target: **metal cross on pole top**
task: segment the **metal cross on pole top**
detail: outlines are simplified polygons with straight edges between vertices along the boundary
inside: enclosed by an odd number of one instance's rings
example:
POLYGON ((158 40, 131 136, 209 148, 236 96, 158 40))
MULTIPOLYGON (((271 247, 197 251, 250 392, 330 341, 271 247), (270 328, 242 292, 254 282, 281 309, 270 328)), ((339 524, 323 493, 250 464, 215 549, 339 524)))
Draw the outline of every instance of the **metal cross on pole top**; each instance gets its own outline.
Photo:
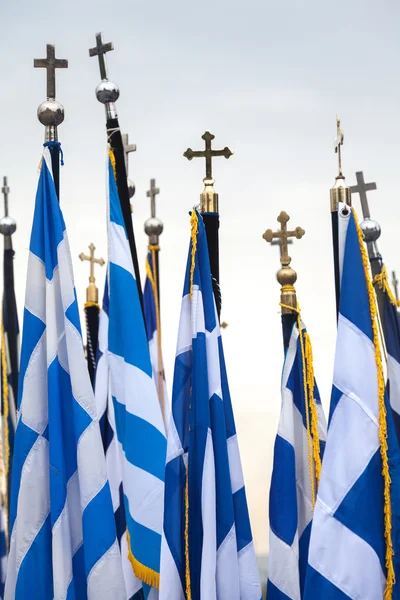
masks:
POLYGON ((101 32, 96 34, 96 47, 89 49, 89 56, 92 57, 98 56, 101 79, 106 80, 108 79, 105 58, 105 54, 110 51, 114 50, 113 42, 105 43, 102 42, 102 36, 101 32))
MULTIPOLYGON (((282 255, 282 244, 280 239, 274 239, 270 242, 271 246, 279 246, 280 254, 281 257, 282 255)), ((291 238, 290 237, 287 241, 287 245, 291 245, 293 242, 291 238)))
POLYGON ((228 159, 232 156, 233 152, 227 147, 221 150, 213 150, 211 146, 212 140, 214 140, 215 136, 207 130, 202 136, 202 138, 205 142, 205 151, 193 151, 190 147, 184 152, 184 156, 189 160, 197 157, 206 159, 206 179, 212 179, 212 157, 223 156, 228 159))
POLYGON ((291 231, 287 231, 287 224, 290 218, 286 212, 282 211, 277 219, 281 226, 279 231, 274 232, 268 228, 263 235, 263 238, 271 244, 274 239, 279 240, 281 247, 281 255, 280 259, 282 267, 277 274, 277 279, 281 286, 281 306, 282 314, 295 314, 297 311, 297 303, 296 292, 294 287, 297 277, 296 272, 289 266, 291 262, 291 258, 288 253, 288 245, 290 238, 301 239, 305 233, 304 229, 297 227, 291 231))
POLYGON ((92 242, 89 246, 90 254, 89 256, 83 253, 80 254, 79 257, 82 261, 90 261, 90 267, 89 286, 87 289, 87 303, 98 303, 98 290, 95 284, 94 268, 96 263, 102 266, 106 263, 103 258, 95 258, 94 253, 96 248, 92 242))
POLYGON ((156 187, 156 180, 151 178, 150 183, 150 190, 147 191, 147 197, 149 197, 151 202, 151 217, 154 218, 156 217, 156 195, 160 194, 160 189, 156 187))
POLYGON ((335 139, 335 151, 338 155, 338 173, 339 177, 342 177, 343 173, 342 172, 341 149, 341 147, 344 143, 344 135, 342 130, 341 129, 340 118, 337 114, 336 118, 337 128, 337 135, 335 139))
POLYGON ((126 173, 128 177, 129 169, 129 153, 134 152, 138 149, 137 148, 136 144, 129 144, 129 134, 125 133, 127 134, 122 134, 122 138, 124 153, 125 161, 126 173))
POLYGON ((271 229, 267 229, 263 235, 263 238, 270 243, 275 239, 279 239, 281 246, 281 257, 280 259, 282 264, 287 266, 290 264, 291 258, 288 253, 288 246, 289 238, 294 237, 298 239, 301 239, 305 233, 304 229, 297 226, 295 230, 289 231, 287 229, 287 223, 290 219, 289 215, 286 212, 282 211, 276 220, 281 224, 281 229, 275 233, 271 229))
POLYGON ((357 185, 350 187, 352 193, 359 193, 361 203, 363 219, 370 218, 370 213, 367 196, 367 192, 370 191, 376 190, 377 186, 375 182, 365 183, 364 178, 363 172, 356 172, 357 185))
POLYGON ((55 46, 51 44, 46 44, 47 54, 46 58, 38 59, 34 59, 34 68, 45 68, 47 72, 47 99, 55 99, 56 95, 55 70, 58 68, 68 68, 68 60, 64 59, 55 59, 55 46))
POLYGON ((6 176, 4 176, 3 181, 3 186, 1 190, 4 198, 4 204, 5 216, 8 217, 8 196, 10 192, 10 189, 8 185, 8 181, 6 176))

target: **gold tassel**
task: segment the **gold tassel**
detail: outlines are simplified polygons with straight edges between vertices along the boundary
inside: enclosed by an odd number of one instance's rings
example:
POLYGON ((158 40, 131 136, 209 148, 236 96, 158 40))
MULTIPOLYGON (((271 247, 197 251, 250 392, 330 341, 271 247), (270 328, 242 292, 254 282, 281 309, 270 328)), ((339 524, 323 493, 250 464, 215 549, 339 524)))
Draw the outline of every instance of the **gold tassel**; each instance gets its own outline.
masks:
POLYGON ((190 224, 191 222, 191 238, 192 244, 191 257, 190 280, 190 298, 192 299, 193 284, 195 265, 195 259, 197 248, 198 221, 198 219, 195 208, 193 209, 191 215, 190 224))
POLYGON ((184 533, 185 543, 185 568, 186 590, 186 600, 192 600, 191 593, 190 563, 189 560, 189 495, 188 472, 188 464, 186 470, 185 498, 185 529, 184 533))
POLYGON ((133 568, 136 577, 145 583, 155 588, 159 589, 160 578, 160 574, 152 569, 146 566, 140 562, 134 557, 131 549, 130 538, 129 534, 128 529, 126 530, 128 549, 128 558, 133 568))
MULTIPOLYGON (((9 413, 9 392, 8 385, 7 362, 4 326, 2 321, 0 327, 1 345, 1 354, 2 376, 2 395, 3 415, 4 435, 5 457, 1 456, 1 460, 4 466, 5 476, 5 491, 4 498, 5 516, 6 522, 8 517, 8 481, 10 456, 9 435, 9 425, 8 421, 9 413)), ((2 456, 2 441, 0 438, 1 450, 1 454, 2 456)), ((6 532, 8 531, 8 527, 6 524, 6 532)), ((6 540, 8 544, 7 535, 6 540)))
POLYGON ((117 177, 116 172, 116 161, 114 153, 112 149, 110 147, 108 151, 110 161, 111 163, 115 179, 115 181, 117 177))
POLYGON ((395 578, 393 559, 394 553, 391 534, 392 522, 390 487, 391 481, 390 477, 388 459, 387 428, 385 398, 385 382, 381 356, 381 352, 378 328, 377 323, 377 311, 375 294, 369 271, 369 263, 367 253, 364 244, 364 235, 358 223, 357 217, 354 208, 352 208, 353 217, 355 222, 361 254, 364 270, 368 294, 373 334, 373 340, 378 377, 379 428, 380 450, 382 461, 382 473, 384 481, 384 532, 386 547, 385 563, 387 571, 386 587, 384 593, 384 600, 391 600, 395 578))
POLYGON ((315 472, 315 477, 317 485, 319 484, 321 472, 320 441, 318 431, 318 418, 314 393, 315 378, 313 364, 313 356, 311 342, 309 335, 305 331, 304 335, 305 345, 305 351, 307 374, 307 380, 309 397, 309 401, 311 417, 311 428, 313 449, 315 472))
POLYGON ((387 271, 385 266, 383 266, 380 273, 379 273, 374 277, 372 282, 375 286, 376 283, 380 288, 386 292, 392 305, 399 307, 400 305, 400 300, 396 299, 389 285, 387 271))

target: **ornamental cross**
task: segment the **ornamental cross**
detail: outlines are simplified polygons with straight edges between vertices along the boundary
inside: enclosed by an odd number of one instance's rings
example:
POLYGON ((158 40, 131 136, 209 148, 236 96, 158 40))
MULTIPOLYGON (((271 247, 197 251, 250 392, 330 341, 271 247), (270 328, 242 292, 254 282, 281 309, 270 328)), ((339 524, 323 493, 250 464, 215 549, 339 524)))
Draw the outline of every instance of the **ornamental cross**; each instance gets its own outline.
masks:
POLYGON ((102 41, 102 36, 101 32, 96 34, 96 47, 89 49, 89 56, 91 57, 98 56, 100 72, 101 80, 108 80, 105 58, 105 54, 110 51, 114 50, 113 42, 105 43, 105 45, 102 41))
POLYGON ((34 68, 45 68, 47 72, 47 99, 55 99, 56 93, 55 70, 58 68, 68 68, 68 60, 64 59, 55 59, 55 46, 51 44, 46 44, 47 54, 46 58, 38 59, 34 59, 34 68))
POLYGON ((335 151, 338 155, 338 163, 339 177, 343 176, 342 170, 341 151, 341 146, 343 146, 344 142, 344 135, 342 130, 341 129, 341 125, 340 118, 337 114, 336 118, 337 126, 337 135, 335 139, 335 151))
MULTIPOLYGON (((280 239, 274 239, 270 242, 271 246, 279 246, 280 254, 281 257, 282 255, 282 244, 280 239)), ((290 245, 293 243, 292 239, 290 238, 287 239, 287 244, 290 245)))
POLYGON ((282 225, 280 231, 274 232, 270 229, 267 229, 263 235, 263 237, 266 241, 271 243, 275 239, 279 239, 281 246, 281 264, 286 266, 290 264, 291 258, 288 253, 288 246, 289 238, 294 237, 298 239, 301 239, 305 233, 304 229, 297 226, 295 230, 289 231, 287 229, 287 223, 290 219, 289 215, 286 212, 282 211, 276 220, 282 225))
POLYGON ((359 193, 362 209, 363 219, 370 218, 370 214, 367 196, 367 191, 372 191, 377 189, 376 182, 366 183, 365 184, 363 172, 356 172, 357 185, 350 188, 352 193, 359 193))
POLYGON ((89 282, 94 284, 95 282, 94 271, 94 265, 96 264, 100 264, 98 265, 102 266, 106 263, 105 262, 103 258, 95 258, 94 255, 95 247, 93 243, 89 244, 90 255, 88 256, 83 253, 80 254, 79 257, 82 261, 89 261, 90 263, 90 271, 89 282))
POLYGON ((122 137, 123 146, 125 163, 126 170, 126 174, 128 175, 129 167, 129 153, 134 152, 138 149, 137 148, 136 144, 129 144, 129 134, 123 134, 122 137))
POLYGON ((184 152, 184 156, 189 160, 197 157, 206 158, 206 179, 212 179, 212 157, 223 156, 228 160, 233 153, 227 146, 222 150, 213 150, 211 147, 211 143, 215 136, 207 130, 202 136, 202 138, 205 142, 205 151, 193 151, 190 147, 184 152))
POLYGON ((399 300, 398 291, 398 284, 399 282, 396 277, 396 272, 394 271, 392 271, 392 284, 394 289, 395 295, 395 297, 397 301, 399 300))
POLYGON ((8 196, 10 192, 10 188, 8 186, 8 181, 6 176, 4 176, 3 181, 3 186, 1 190, 3 194, 4 198, 4 205, 5 215, 7 218, 8 214, 8 196))
POLYGON ((150 190, 147 191, 147 195, 151 200, 151 217, 155 219, 156 213, 156 195, 160 193, 160 189, 156 187, 156 180, 151 178, 150 183, 150 190))

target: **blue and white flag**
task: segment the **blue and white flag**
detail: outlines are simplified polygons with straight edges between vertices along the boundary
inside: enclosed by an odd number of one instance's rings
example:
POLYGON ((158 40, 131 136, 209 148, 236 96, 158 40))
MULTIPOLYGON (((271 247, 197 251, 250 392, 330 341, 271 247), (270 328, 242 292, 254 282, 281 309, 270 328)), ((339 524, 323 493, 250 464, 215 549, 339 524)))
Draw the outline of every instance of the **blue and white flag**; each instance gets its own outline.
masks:
POLYGON ((326 437, 326 422, 318 391, 314 381, 310 341, 302 323, 300 333, 298 323, 283 315, 284 339, 289 339, 283 370, 281 387, 282 399, 281 412, 274 450, 274 460, 270 494, 270 538, 267 595, 269 600, 300 600, 303 596, 308 557, 309 542, 319 473, 326 437))
POLYGON ((343 205, 339 205, 339 239, 344 240, 339 248, 341 287, 335 364, 328 433, 312 528, 304 599, 311 600, 317 598, 335 600, 374 600, 391 598, 394 578, 392 548, 396 549, 398 532, 390 529, 397 524, 392 521, 392 489, 398 486, 398 475, 393 475, 391 467, 397 463, 393 450, 398 447, 390 411, 385 396, 385 385, 376 317, 375 297, 368 270, 368 260, 355 214, 343 205))
POLYGON ((126 599, 120 555, 101 439, 94 398, 85 360, 68 240, 53 181, 50 149, 46 146, 41 166, 30 244, 22 344, 17 426, 14 451, 10 514, 10 551, 8 559, 5 599, 59 600, 63 599, 92 600, 126 599))
MULTIPOLYGON (((110 428, 107 455, 107 464, 113 498, 114 510, 118 513, 117 517, 127 585, 128 599, 141 585, 128 573, 127 556, 137 578, 142 581, 145 597, 154 598, 158 595, 161 541, 164 501, 164 485, 166 450, 166 437, 161 410, 154 381, 145 327, 128 239, 117 190, 111 159, 108 165, 109 195, 108 327, 105 310, 101 315, 99 342, 108 370, 108 377, 99 361, 96 385, 96 396, 103 391, 103 410, 107 404, 107 417, 110 428), (109 381, 100 385, 99 377, 109 381), (104 389, 108 389, 108 398, 104 394, 104 389)), ((99 412, 101 402, 99 397, 97 404, 99 412)))
POLYGON ((192 216, 192 234, 184 286, 174 377, 171 420, 168 432, 168 445, 166 475, 164 530, 161 558, 161 577, 160 600, 261 600, 261 591, 249 518, 237 438, 226 372, 220 331, 213 292, 205 229, 201 216, 194 210, 192 216))
POLYGON ((146 327, 154 379, 156 383, 158 395, 165 422, 167 399, 167 394, 161 342, 161 328, 160 309, 158 297, 156 263, 156 250, 153 250, 154 247, 150 246, 146 261, 146 277, 143 296, 146 327))

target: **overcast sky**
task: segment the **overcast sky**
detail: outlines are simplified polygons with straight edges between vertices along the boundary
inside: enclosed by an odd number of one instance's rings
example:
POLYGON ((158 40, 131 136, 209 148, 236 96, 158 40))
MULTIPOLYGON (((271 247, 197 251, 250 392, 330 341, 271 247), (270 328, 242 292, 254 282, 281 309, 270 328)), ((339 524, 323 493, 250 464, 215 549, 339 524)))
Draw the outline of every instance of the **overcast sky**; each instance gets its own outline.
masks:
MULTIPOLYGON (((334 150, 335 114, 340 113, 345 137, 343 164, 348 183, 355 184, 355 171, 364 170, 366 181, 377 181, 378 190, 370 194, 371 215, 383 226, 380 248, 389 269, 400 270, 399 243, 400 75, 399 4, 393 0, 278 1, 262 0, 204 0, 200 2, 152 0, 71 0, 51 3, 40 0, 0 0, 2 91, 0 95, 0 119, 3 142, 0 146, 0 175, 8 175, 11 189, 10 212, 19 225, 14 238, 17 299, 22 317, 30 231, 44 130, 36 118, 37 107, 45 98, 45 72, 33 68, 33 58, 45 56, 45 43, 55 43, 57 57, 69 59, 69 69, 57 72, 57 99, 65 106, 66 120, 58 130, 66 161, 62 171, 61 202, 73 255, 79 305, 83 306, 89 267, 77 258, 92 241, 106 259, 105 194, 105 120, 103 106, 96 101, 94 90, 100 80, 97 59, 89 59, 88 48, 95 45, 95 33, 102 30, 104 41, 114 41, 115 51, 108 55, 109 77, 120 85, 121 95, 117 104, 121 128, 139 148, 130 158, 130 174, 137 187, 134 203, 134 223, 141 263, 144 268, 147 241, 142 224, 149 215, 149 203, 145 193, 153 176, 161 188, 157 211, 165 226, 161 241, 161 288, 164 350, 168 382, 171 389, 180 303, 189 237, 189 209, 198 202, 205 173, 204 160, 188 161, 181 156, 186 148, 203 149, 202 134, 208 128, 216 135, 215 144, 218 149, 228 145, 236 152, 230 160, 215 159, 214 170, 221 211, 220 245, 223 304, 222 318, 229 323, 223 338, 257 552, 268 550, 268 499, 273 447, 280 407, 280 378, 283 358, 278 285, 274 277, 279 265, 279 249, 269 247, 261 237, 266 228, 277 228, 276 217, 282 209, 290 213, 292 226, 303 226, 307 234, 291 246, 292 265, 298 272, 297 294, 314 347, 316 375, 326 408, 329 404, 335 340, 335 318, 329 198, 337 168, 334 150)), ((97 269, 98 285, 103 288, 104 270, 97 269)), ((359 211, 358 196, 353 203, 359 211)))

